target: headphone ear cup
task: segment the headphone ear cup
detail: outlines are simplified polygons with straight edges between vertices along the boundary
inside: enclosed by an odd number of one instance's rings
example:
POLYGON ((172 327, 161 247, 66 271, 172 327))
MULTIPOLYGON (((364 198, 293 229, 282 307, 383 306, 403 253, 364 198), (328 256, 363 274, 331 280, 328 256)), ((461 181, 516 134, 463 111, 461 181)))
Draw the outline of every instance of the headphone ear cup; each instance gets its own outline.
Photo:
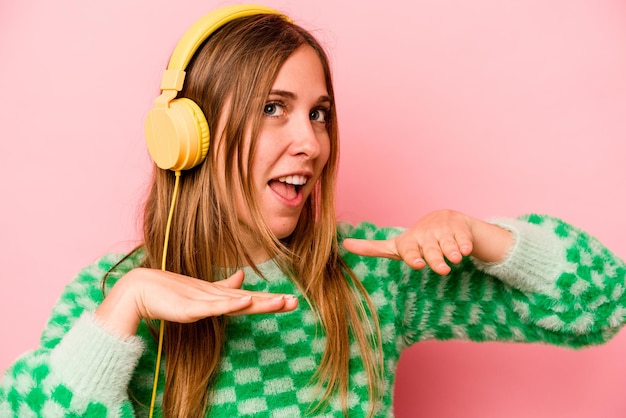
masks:
POLYGON ((145 125, 145 132, 147 145, 150 155, 160 169, 169 169, 174 171, 187 170, 201 163, 207 155, 210 138, 209 128, 205 117, 199 106, 191 100, 186 98, 181 98, 170 101, 168 108, 154 108, 149 112, 145 125))

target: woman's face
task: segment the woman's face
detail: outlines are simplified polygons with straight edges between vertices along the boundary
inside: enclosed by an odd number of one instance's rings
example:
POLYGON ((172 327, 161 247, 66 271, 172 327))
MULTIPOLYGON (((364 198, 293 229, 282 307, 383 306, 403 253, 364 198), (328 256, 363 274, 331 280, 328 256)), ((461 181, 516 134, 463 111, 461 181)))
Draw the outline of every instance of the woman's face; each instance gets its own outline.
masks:
MULTIPOLYGON (((319 57, 310 46, 301 46, 284 63, 277 76, 263 108, 263 116, 251 168, 254 198, 258 205, 266 223, 279 240, 288 237, 295 229, 305 202, 314 188, 329 157, 330 151, 330 140, 326 125, 332 104, 327 89, 323 67, 319 57)), ((251 225, 251 215, 240 192, 237 198, 237 213, 240 220, 247 225, 251 225)))

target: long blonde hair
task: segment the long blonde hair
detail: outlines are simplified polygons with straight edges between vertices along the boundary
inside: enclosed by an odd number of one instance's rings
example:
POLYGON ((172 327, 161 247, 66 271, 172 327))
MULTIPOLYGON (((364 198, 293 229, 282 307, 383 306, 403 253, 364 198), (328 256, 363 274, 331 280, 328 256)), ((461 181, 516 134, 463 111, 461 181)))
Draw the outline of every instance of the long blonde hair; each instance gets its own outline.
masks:
MULTIPOLYGON (((382 354, 378 321, 372 303, 358 280, 346 266, 339 254, 334 206, 334 195, 338 158, 338 136, 335 106, 326 125, 331 143, 329 160, 314 191, 306 202, 295 231, 286 239, 278 240, 265 224, 252 192, 251 164, 262 116, 263 105, 282 65, 295 50, 304 45, 312 46, 323 64, 329 96, 334 97, 328 59, 322 47, 307 31, 275 15, 259 15, 236 20, 226 25, 211 36, 197 52, 188 66, 185 86, 179 97, 187 97, 198 103, 205 115, 213 135, 220 121, 222 136, 211 140, 206 160, 199 166, 183 173, 181 181, 181 196, 173 219, 166 264, 168 270, 209 281, 224 279, 227 273, 223 267, 251 265, 252 261, 242 240, 242 224, 238 221, 233 194, 223 186, 238 185, 251 212, 253 233, 266 251, 297 284, 317 314, 327 338, 326 348, 316 376, 322 394, 319 407, 337 392, 346 413, 349 376, 350 334, 357 341, 367 374, 372 415, 382 395, 382 354), (218 174, 218 158, 226 162, 226 171, 218 174), (244 138, 251 133, 251 144, 244 144, 244 138), (225 181, 215 181, 225 175, 225 181)), ((163 401, 164 416, 202 416, 210 405, 211 387, 218 373, 226 325, 225 317, 211 317, 191 324, 165 323, 166 380, 163 401)), ((160 268, 168 211, 174 188, 173 173, 155 168, 151 190, 146 203, 144 217, 144 235, 145 267, 160 268)))

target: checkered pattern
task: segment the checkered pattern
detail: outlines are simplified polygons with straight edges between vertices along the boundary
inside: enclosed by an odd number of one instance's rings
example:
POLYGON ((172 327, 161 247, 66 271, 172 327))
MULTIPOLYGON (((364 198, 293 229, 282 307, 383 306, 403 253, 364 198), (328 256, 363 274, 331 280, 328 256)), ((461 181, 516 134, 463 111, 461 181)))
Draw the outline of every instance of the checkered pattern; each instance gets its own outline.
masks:
MULTIPOLYGON (((270 280, 264 280, 253 274, 251 270, 246 271, 246 289, 279 293, 287 292, 299 295, 301 309, 294 312, 275 315, 241 316, 230 318, 226 347, 212 412, 217 416, 247 416, 292 417, 305 415, 317 403, 315 388, 310 385, 323 354, 325 342, 310 310, 301 308, 307 304, 296 287, 270 262, 261 266, 261 270, 270 280)), ((365 378, 355 382, 351 389, 350 408, 355 410, 357 416, 363 414, 362 405, 357 399, 366 399, 367 391, 365 378)), ((356 350, 352 350, 355 374, 364 371, 356 350)), ((337 416, 337 410, 341 410, 336 399, 334 405, 325 416, 337 416)))
MULTIPOLYGON (((443 278, 429 270, 413 271, 402 262, 344 254, 344 259, 362 281, 378 309, 385 359, 384 399, 377 416, 392 416, 392 384, 397 363, 402 349, 417 342, 430 339, 462 339, 481 341, 545 342, 574 348, 606 341, 619 330, 626 316, 625 264, 590 236, 554 218, 532 215, 516 221, 497 221, 516 235, 516 246, 504 264, 488 265, 467 258, 443 278)), ((38 350, 28 353, 7 370, 0 386, 0 417, 147 416, 156 346, 145 326, 140 327, 138 341, 120 341, 100 335, 98 326, 82 312, 92 310, 103 300, 98 286, 102 276, 117 259, 107 256, 84 271, 69 285, 55 309, 38 350), (88 364, 80 359, 99 349, 104 354, 93 354, 88 364), (130 383, 123 377, 133 371, 130 383), (125 396, 127 385, 133 396, 125 396)), ((227 341, 210 414, 217 417, 304 417, 316 403, 319 394, 311 383, 325 347, 325 339, 297 288, 270 261, 259 266, 268 280, 261 279, 250 269, 246 269, 245 288, 280 293, 294 293, 301 299, 297 311, 281 314, 231 317, 227 330, 227 341)), ((355 344, 351 347, 349 417, 363 417, 367 410, 366 376, 355 344)), ((384 239, 401 232, 396 229, 380 229, 368 223, 355 226, 341 226, 341 236, 376 239, 384 239)), ((339 400, 335 398, 314 416, 343 417, 339 400)), ((122 266, 120 274, 138 264, 140 256, 135 256, 122 266)))

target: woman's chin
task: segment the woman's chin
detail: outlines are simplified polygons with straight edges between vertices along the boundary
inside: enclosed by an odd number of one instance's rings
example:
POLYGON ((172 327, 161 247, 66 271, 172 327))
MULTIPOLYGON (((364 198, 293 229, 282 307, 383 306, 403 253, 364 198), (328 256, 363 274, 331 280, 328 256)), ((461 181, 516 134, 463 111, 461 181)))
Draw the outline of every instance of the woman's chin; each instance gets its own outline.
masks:
POLYGON ((280 240, 286 239, 293 233, 296 228, 297 224, 297 219, 294 221, 277 223, 273 225, 270 225, 270 228, 276 237, 280 240))

